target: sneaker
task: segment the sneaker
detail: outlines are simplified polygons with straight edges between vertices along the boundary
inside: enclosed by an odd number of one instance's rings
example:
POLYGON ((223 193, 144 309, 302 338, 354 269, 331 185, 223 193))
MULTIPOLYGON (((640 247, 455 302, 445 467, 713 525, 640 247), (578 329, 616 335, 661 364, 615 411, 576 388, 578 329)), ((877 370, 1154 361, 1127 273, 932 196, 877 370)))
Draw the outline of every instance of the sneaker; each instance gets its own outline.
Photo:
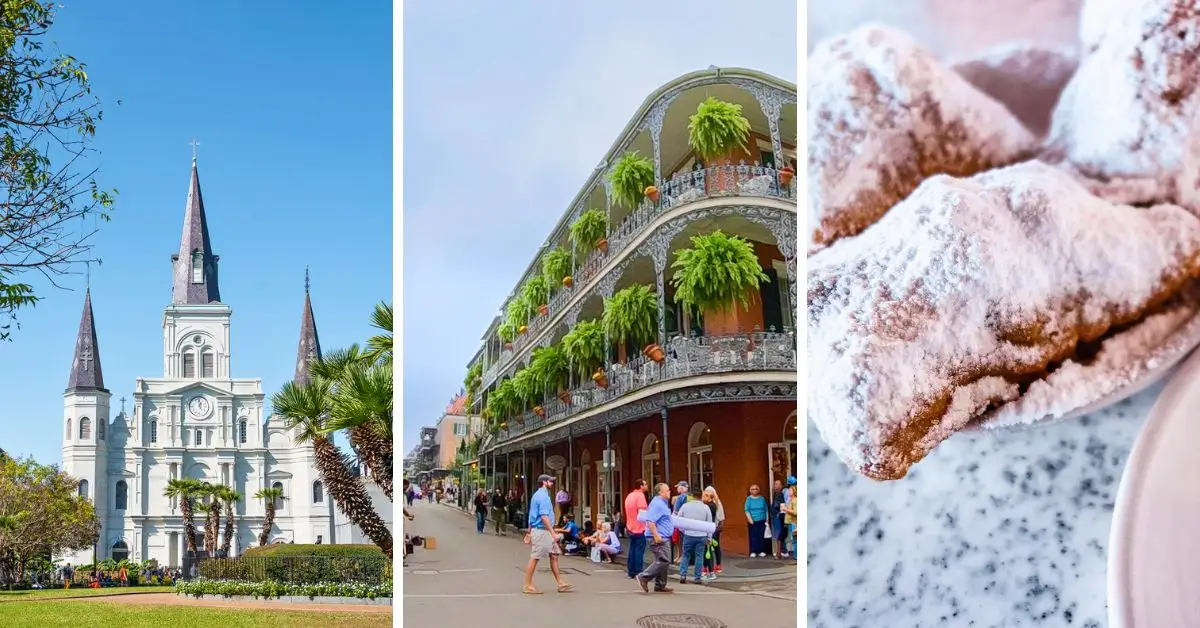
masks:
POLYGON ((649 591, 649 580, 640 574, 638 574, 635 578, 637 582, 643 591, 643 592, 648 593, 649 591))
POLYGON ((672 593, 675 591, 671 588, 665 586, 661 588, 656 588, 653 590, 657 593, 672 593))
POLYGON ((717 565, 715 568, 715 573, 719 574, 723 572, 722 566, 721 565, 717 565))
POLYGON ((681 578, 679 582, 680 582, 681 585, 685 585, 689 583, 688 582, 687 578, 681 578))

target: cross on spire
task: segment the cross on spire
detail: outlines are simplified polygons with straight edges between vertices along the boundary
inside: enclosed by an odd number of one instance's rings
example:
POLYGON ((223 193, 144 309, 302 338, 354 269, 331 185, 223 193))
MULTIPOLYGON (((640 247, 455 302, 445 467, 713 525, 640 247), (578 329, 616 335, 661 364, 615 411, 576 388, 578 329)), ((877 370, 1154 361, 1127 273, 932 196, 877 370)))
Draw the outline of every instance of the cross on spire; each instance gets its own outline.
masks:
POLYGON ((125 411, 125 407, 126 399, 123 395, 120 399, 121 403, 121 412, 123 415, 125 411))
POLYGON ((192 157, 194 163, 197 159, 197 149, 200 144, 194 137, 189 144, 191 145, 192 149, 192 157))
POLYGON ((305 272, 305 285, 304 283, 305 291, 305 295, 309 294, 310 286, 310 282, 309 267, 310 266, 306 265, 305 272))

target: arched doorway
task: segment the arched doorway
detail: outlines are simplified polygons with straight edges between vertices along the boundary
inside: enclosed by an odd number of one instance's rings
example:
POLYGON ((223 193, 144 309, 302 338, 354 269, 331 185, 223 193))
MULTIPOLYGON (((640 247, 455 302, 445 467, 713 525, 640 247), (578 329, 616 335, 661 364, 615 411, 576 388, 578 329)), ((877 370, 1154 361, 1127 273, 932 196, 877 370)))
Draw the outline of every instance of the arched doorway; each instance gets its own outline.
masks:
POLYGON ((648 434, 643 442, 641 455, 642 465, 642 477, 649 485, 651 491, 653 491, 656 484, 664 481, 662 471, 662 463, 660 447, 660 441, 657 435, 653 434, 648 434))
POLYGON ((785 483, 788 477, 797 475, 798 453, 798 423, 797 412, 794 410, 785 418, 781 442, 769 444, 769 479, 772 485, 776 479, 785 483))
POLYGON ((127 545, 123 540, 119 540, 111 546, 111 556, 113 560, 119 562, 128 559, 129 555, 129 549, 127 545))
POLYGON ((713 484, 713 451, 710 428, 704 422, 696 422, 689 431, 688 443, 689 479, 692 490, 701 490, 713 484))

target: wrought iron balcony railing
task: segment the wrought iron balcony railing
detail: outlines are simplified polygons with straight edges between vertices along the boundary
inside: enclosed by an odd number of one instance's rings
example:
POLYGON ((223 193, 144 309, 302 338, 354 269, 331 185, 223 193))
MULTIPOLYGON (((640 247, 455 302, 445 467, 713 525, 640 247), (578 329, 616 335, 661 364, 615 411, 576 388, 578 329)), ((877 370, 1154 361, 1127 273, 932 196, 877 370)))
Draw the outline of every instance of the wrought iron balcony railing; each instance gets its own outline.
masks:
POLYGON ((648 228, 661 213, 694 202, 711 198, 740 196, 794 199, 794 180, 783 186, 780 181, 780 171, 770 167, 741 164, 737 165, 725 165, 678 173, 663 183, 658 204, 644 199, 640 206, 624 218, 619 225, 609 230, 607 251, 594 250, 575 268, 572 288, 560 288, 548 301, 548 314, 536 316, 529 322, 527 332, 515 339, 511 348, 502 348, 498 358, 484 371, 482 379, 485 387, 494 381, 499 372, 510 364, 513 355, 520 352, 567 307, 590 280, 594 279, 608 261, 617 257, 648 228))
POLYGON ((661 364, 641 354, 624 364, 612 364, 607 371, 608 387, 602 387, 594 380, 575 387, 566 395, 548 400, 541 406, 542 414, 530 411, 510 422, 485 443, 489 446, 503 442, 617 399, 628 394, 663 382, 702 375, 736 372, 761 371, 795 372, 797 365, 797 349, 795 332, 789 329, 783 332, 763 331, 717 336, 675 337, 664 348, 664 360, 661 364))

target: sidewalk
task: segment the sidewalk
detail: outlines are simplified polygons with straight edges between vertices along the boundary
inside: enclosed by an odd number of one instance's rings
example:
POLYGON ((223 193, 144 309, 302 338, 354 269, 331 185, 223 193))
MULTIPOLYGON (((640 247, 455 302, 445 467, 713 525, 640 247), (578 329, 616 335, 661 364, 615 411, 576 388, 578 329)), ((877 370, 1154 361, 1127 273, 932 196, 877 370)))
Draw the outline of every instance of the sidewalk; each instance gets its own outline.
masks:
MULTIPOLYGON (((725 552, 722 558, 722 568, 721 579, 738 583, 770 582, 788 578, 795 578, 798 572, 797 560, 775 560, 771 558, 754 558, 744 555, 733 555, 725 552)), ((475 518, 472 512, 458 508, 456 504, 445 502, 439 502, 442 506, 468 517, 475 518)), ((520 542, 522 538, 520 531, 514 526, 508 525, 509 538, 513 538, 520 542)), ((614 557, 614 563, 623 567, 627 561, 627 555, 623 552, 614 557)), ((647 549, 644 564, 649 565, 654 559, 647 549)), ((491 534, 494 529, 490 518, 484 534, 491 534)), ((566 558, 588 561, 587 557, 577 556, 566 558)), ((627 539, 623 539, 623 543, 627 543, 627 539)))

